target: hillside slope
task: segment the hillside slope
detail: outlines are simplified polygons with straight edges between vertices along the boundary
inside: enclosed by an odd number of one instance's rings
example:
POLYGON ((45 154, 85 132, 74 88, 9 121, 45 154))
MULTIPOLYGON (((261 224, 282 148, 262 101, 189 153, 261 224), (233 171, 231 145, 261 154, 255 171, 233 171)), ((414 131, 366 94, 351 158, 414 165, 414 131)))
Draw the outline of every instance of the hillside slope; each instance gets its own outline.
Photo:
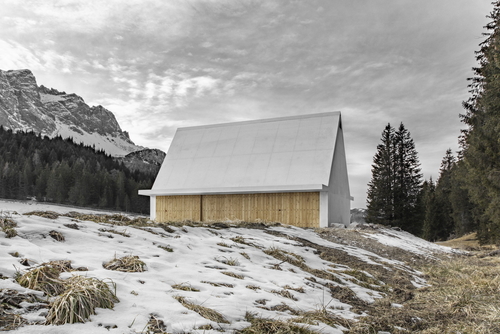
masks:
POLYGON ((13 313, 25 324, 13 333, 215 333, 243 330, 257 319, 289 320, 295 326, 319 333, 341 333, 370 309, 371 304, 396 288, 402 303, 416 289, 426 284, 422 273, 413 269, 408 263, 437 260, 437 256, 449 256, 453 252, 450 248, 434 245, 401 231, 370 227, 356 230, 334 229, 312 230, 274 224, 223 222, 202 225, 198 223, 156 225, 144 219, 131 220, 123 216, 97 216, 88 210, 72 213, 71 208, 16 202, 0 201, 1 216, 14 222, 17 235, 7 239, 6 229, 0 235, 0 287, 5 309, 0 309, 0 327, 7 328, 13 313), (80 275, 115 282, 118 300, 113 309, 98 308, 85 324, 68 324, 57 326, 44 326, 47 304, 42 292, 21 287, 13 278, 45 263, 58 260, 71 261, 71 267, 80 270, 60 273, 61 280, 80 275), (146 272, 124 272, 105 269, 102 265, 112 259, 134 255, 145 263, 146 272), (8 294, 18 303, 4 303, 8 294), (37 302, 29 297, 36 296, 41 299, 37 302))

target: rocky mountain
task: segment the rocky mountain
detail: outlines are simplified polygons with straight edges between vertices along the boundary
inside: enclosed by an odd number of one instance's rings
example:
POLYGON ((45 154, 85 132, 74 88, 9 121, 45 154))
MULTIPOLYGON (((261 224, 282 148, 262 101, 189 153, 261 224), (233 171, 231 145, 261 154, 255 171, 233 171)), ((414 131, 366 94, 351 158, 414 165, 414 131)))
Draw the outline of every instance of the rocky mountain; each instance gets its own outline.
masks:
POLYGON ((127 168, 132 171, 139 171, 153 175, 157 174, 166 155, 165 152, 158 149, 145 149, 143 150, 137 151, 130 153, 123 157, 115 158, 119 161, 122 161, 127 168))
POLYGON ((0 125, 15 131, 31 131, 52 137, 60 136, 64 138, 73 138, 74 142, 91 146, 104 151, 113 156, 124 156, 132 152, 144 149, 131 141, 127 132, 121 129, 113 113, 102 106, 88 106, 80 96, 59 91, 55 89, 38 86, 34 75, 29 69, 18 70, 0 71, 0 125))

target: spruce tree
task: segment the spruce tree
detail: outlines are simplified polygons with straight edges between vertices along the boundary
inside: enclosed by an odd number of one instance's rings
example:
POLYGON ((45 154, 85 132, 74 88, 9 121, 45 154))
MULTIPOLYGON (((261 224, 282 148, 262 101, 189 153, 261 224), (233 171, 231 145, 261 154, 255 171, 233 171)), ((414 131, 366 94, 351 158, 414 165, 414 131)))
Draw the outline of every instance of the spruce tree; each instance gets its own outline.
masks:
POLYGON ((441 164, 439 177, 436 186, 436 199, 439 203, 440 207, 440 216, 439 225, 435 227, 438 229, 436 235, 439 240, 445 240, 454 232, 455 226, 453 218, 453 207, 451 201, 451 194, 453 190, 453 170, 456 163, 456 159, 453 155, 450 148, 446 152, 441 164))
POLYGON ((405 127, 402 122, 395 133, 394 168, 395 173, 394 196, 394 225, 401 227, 405 230, 415 234, 420 234, 422 217, 419 205, 419 199, 422 183, 422 176, 418 156, 413 139, 411 137, 410 133, 405 127))
POLYGON ((492 20, 487 26, 486 40, 480 44, 480 49, 475 55, 480 66, 473 68, 474 75, 469 86, 471 96, 463 105, 466 110, 465 114, 461 115, 462 119, 468 126, 463 135, 463 150, 465 166, 467 170, 466 179, 467 189, 472 201, 476 206, 478 222, 478 236, 481 242, 500 242, 500 107, 500 59, 499 55, 500 43, 500 1, 495 1, 493 10, 489 16, 492 20))
POLYGON ((372 167, 372 179, 368 185, 366 222, 397 226, 418 235, 421 230, 421 213, 419 197, 422 183, 418 155, 413 141, 408 130, 401 123, 397 131, 388 123, 382 134, 382 144, 377 145, 377 149, 372 167))
POLYGON ((377 146, 377 151, 373 159, 372 172, 372 179, 368 185, 366 221, 369 223, 375 223, 387 225, 391 224, 394 219, 394 196, 393 192, 394 180, 394 163, 393 159, 394 155, 394 146, 395 132, 393 127, 389 123, 382 132, 382 143, 377 146))
POLYGON ((425 181, 422 188, 423 200, 425 210, 423 226, 422 237, 427 240, 434 241, 438 240, 438 233, 440 221, 441 217, 440 212, 439 202, 436 198, 436 188, 432 178, 428 181, 425 181))

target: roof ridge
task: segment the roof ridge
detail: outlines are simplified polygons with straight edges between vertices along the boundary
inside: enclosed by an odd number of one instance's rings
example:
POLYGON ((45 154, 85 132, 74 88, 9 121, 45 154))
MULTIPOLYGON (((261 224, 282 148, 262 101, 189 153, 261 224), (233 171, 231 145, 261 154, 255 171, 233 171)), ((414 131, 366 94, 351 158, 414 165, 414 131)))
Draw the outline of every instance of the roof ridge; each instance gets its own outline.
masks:
POLYGON ((213 124, 203 125, 194 126, 182 127, 177 128, 177 131, 184 130, 199 128, 209 128, 229 126, 231 125, 248 124, 263 123, 280 121, 300 119, 320 117, 327 116, 339 115, 340 117, 341 111, 329 111, 331 112, 326 112, 311 114, 287 116, 283 117, 278 117, 262 119, 251 120, 231 122, 213 124))

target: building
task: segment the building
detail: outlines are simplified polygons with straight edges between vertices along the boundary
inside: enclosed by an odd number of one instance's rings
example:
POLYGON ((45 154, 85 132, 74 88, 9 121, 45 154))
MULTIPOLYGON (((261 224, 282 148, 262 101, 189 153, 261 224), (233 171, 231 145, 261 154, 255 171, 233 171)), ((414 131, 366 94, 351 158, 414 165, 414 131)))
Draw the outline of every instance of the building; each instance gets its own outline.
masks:
POLYGON ((182 128, 178 129, 151 190, 140 190, 139 194, 151 197, 151 219, 159 222, 184 220, 203 221, 240 220, 249 221, 270 221, 304 227, 325 227, 337 223, 348 225, 350 218, 350 196, 341 117, 340 111, 316 114, 182 128))

